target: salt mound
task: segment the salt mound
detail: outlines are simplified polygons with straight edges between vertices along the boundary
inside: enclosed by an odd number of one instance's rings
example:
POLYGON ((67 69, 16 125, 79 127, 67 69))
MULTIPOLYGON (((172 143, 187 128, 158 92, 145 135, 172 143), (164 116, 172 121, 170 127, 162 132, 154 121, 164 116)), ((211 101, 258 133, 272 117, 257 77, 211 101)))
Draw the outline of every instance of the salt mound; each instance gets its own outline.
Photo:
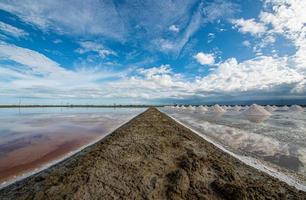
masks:
POLYGON ((227 111, 225 110, 220 106, 218 104, 214 104, 216 105, 210 107, 209 110, 210 112, 215 113, 222 113, 227 111))
POLYGON ((233 109, 236 111, 240 111, 241 110, 241 106, 235 105, 233 109))
POLYGON ((208 111, 207 107, 205 106, 200 105, 197 109, 198 110, 204 112, 208 111))
POLYGON ((282 110, 288 110, 290 108, 286 105, 282 107, 282 110))
POLYGON ((244 112, 245 115, 250 115, 265 116, 271 115, 268 111, 263 108, 263 107, 256 104, 253 104, 245 111, 244 112))
POLYGON ((304 111, 303 107, 302 107, 298 105, 292 105, 289 110, 291 111, 300 112, 304 111))
POLYGON ((242 108, 242 109, 247 110, 249 107, 250 106, 244 105, 242 108))
POLYGON ((272 106, 268 105, 264 107, 266 108, 265 109, 270 112, 276 111, 275 110, 276 108, 272 106))
POLYGON ((224 105, 222 106, 221 106, 225 111, 229 108, 225 105, 224 105))
POLYGON ((191 105, 190 104, 187 108, 187 109, 192 111, 196 109, 191 105))

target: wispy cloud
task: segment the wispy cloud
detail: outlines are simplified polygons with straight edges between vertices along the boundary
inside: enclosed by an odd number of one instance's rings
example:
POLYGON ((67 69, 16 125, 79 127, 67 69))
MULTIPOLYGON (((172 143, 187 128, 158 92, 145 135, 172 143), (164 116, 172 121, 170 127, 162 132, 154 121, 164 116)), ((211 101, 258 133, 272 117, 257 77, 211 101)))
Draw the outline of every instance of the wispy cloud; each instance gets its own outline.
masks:
POLYGON ((0 59, 3 60, 13 61, 22 65, 28 67, 34 72, 45 74, 58 72, 60 71, 64 71, 60 68, 59 64, 55 62, 47 57, 35 51, 28 49, 9 44, 4 42, 0 42, 0 59))
POLYGON ((118 13, 114 4, 110 2, 99 1, 95 0, 85 1, 62 1, 58 0, 34 1, 29 0, 21 1, 16 0, 10 1, 5 0, 0 2, 0 8, 7 11, 15 14, 28 23, 36 26, 43 30, 47 31, 52 30, 66 34, 79 35, 85 36, 86 34, 93 35, 101 35, 120 40, 124 39, 126 32, 126 28, 118 13))
POLYGON ((19 38, 28 36, 28 33, 23 30, 6 23, 0 21, 0 30, 5 34, 8 36, 12 36, 16 38, 19 38))
POLYGON ((79 43, 81 47, 75 50, 79 53, 82 54, 86 53, 91 52, 97 53, 101 58, 104 58, 110 55, 117 56, 117 53, 112 50, 109 49, 104 47, 101 43, 99 43, 91 41, 82 41, 79 43))

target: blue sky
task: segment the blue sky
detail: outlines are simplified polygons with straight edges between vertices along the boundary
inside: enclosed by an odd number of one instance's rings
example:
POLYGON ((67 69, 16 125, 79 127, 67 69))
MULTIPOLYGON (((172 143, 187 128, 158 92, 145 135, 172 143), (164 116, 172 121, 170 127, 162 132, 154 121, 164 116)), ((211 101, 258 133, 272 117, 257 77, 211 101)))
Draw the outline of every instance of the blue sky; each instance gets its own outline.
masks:
POLYGON ((22 103, 82 103, 108 104, 117 103, 192 103, 253 100, 305 99, 306 53, 306 2, 302 0, 238 0, 228 1, 222 0, 138 1, 134 0, 100 1, 94 0, 82 1, 36 0, 10 1, 2 0, 0 4, 0 104, 18 103, 21 98, 22 103))

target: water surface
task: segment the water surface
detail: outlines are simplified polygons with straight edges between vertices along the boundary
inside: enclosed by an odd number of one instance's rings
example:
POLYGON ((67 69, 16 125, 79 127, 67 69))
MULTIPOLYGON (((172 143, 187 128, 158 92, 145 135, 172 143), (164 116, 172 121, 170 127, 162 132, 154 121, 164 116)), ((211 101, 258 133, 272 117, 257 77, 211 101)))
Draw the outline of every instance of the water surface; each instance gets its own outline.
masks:
POLYGON ((161 110, 195 130, 201 134, 203 134, 227 149, 239 155, 244 155, 260 159, 278 167, 278 169, 294 173, 306 180, 306 112, 294 112, 278 110, 273 112, 271 116, 245 116, 242 111, 229 110, 225 113, 213 114, 206 112, 192 111, 185 109, 176 109, 164 108, 161 110))
POLYGON ((3 185, 8 181, 23 175, 36 169, 38 169, 63 157, 69 153, 77 150, 84 146, 101 138, 132 118, 145 110, 144 108, 0 108, 0 181, 3 185))

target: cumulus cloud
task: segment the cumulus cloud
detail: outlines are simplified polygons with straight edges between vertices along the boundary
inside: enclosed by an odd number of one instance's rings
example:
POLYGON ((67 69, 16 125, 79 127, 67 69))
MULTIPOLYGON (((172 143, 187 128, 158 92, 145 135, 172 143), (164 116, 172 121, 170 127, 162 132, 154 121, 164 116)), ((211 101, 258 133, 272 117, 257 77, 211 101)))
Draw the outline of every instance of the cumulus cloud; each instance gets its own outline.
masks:
POLYGON ((218 68, 211 73, 207 76, 202 78, 197 81, 199 85, 199 89, 205 91, 216 91, 228 93, 235 92, 243 92, 248 91, 250 92, 258 90, 263 92, 268 91, 272 91, 279 86, 284 85, 288 85, 293 88, 291 88, 291 92, 294 92, 294 87, 304 80, 305 76, 299 73, 295 70, 291 68, 288 58, 276 57, 278 58, 263 56, 253 59, 245 61, 239 63, 235 58, 231 58, 219 64, 218 68))
POLYGON ((0 21, 0 30, 4 33, 9 36, 12 36, 18 38, 24 37, 28 36, 28 33, 23 30, 6 23, 0 21))
POLYGON ((215 59, 214 54, 205 53, 201 52, 200 52, 195 55, 194 56, 194 57, 198 63, 200 63, 202 65, 213 65, 215 63, 215 59))
POLYGON ((169 28, 170 31, 176 32, 176 33, 180 31, 180 29, 175 25, 171 25, 169 28))
POLYGON ((306 8, 306 2, 304 1, 287 0, 285 1, 269 0, 265 2, 265 6, 272 11, 265 10, 260 13, 259 17, 262 22, 272 27, 269 31, 270 35, 280 35, 292 41, 296 47, 297 51, 294 57, 294 61, 295 66, 305 70, 306 66, 306 21, 306 14, 304 11, 306 8))
POLYGON ((238 28, 239 31, 243 33, 249 33, 256 36, 257 35, 263 34, 266 30, 266 29, 265 25, 259 22, 256 22, 255 19, 248 19, 246 20, 241 18, 241 19, 232 20, 232 22, 236 28, 238 28))
POLYGON ((275 42, 276 38, 279 36, 286 38, 290 41, 296 46, 297 50, 295 54, 295 61, 293 58, 291 62, 295 62, 296 67, 305 68, 306 64, 306 57, 304 56, 306 52, 306 14, 304 11, 306 8, 306 1, 286 0, 264 0, 264 6, 258 17, 257 22, 254 18, 250 19, 240 19, 232 20, 232 22, 239 31, 243 33, 249 33, 261 39, 254 47, 255 52, 260 53, 263 48, 275 42))

